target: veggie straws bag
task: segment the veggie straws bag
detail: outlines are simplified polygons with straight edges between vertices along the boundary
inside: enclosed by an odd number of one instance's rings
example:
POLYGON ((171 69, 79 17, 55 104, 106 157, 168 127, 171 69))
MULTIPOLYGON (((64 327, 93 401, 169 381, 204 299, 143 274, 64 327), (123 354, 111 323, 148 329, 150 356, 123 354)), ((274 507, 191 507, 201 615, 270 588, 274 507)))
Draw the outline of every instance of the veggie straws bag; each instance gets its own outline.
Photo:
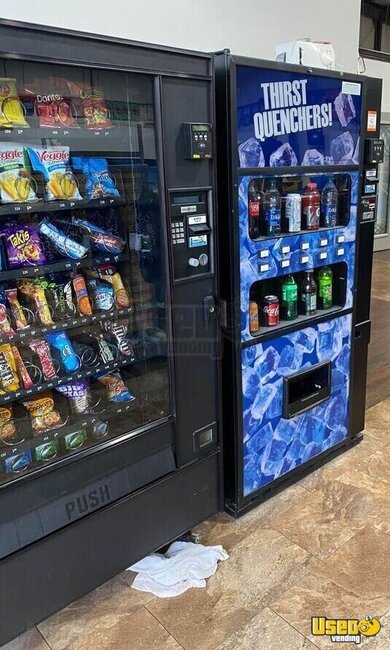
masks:
POLYGON ((31 201, 38 201, 34 190, 35 186, 35 182, 30 175, 26 167, 26 153, 23 145, 16 143, 0 143, 0 196, 3 203, 31 201))
POLYGON ((27 149, 33 170, 42 173, 45 179, 47 200, 79 200, 82 198, 78 189, 78 182, 69 165, 69 147, 65 146, 54 146, 45 148, 39 147, 28 146, 27 149))

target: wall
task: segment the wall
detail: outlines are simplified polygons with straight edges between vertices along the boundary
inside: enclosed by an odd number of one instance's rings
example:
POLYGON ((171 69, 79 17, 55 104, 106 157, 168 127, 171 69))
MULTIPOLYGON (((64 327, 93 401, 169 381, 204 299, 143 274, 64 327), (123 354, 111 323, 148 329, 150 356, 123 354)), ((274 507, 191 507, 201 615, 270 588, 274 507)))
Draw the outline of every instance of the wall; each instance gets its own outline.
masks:
POLYGON ((7 2, 1 0, 0 7, 1 17, 111 35, 137 40, 207 51, 211 51, 228 47, 235 53, 254 57, 274 59, 274 44, 307 36, 317 39, 331 40, 336 50, 337 62, 347 71, 356 73, 360 10, 360 0, 143 0, 116 0, 111 4, 104 0, 11 0, 7 2))

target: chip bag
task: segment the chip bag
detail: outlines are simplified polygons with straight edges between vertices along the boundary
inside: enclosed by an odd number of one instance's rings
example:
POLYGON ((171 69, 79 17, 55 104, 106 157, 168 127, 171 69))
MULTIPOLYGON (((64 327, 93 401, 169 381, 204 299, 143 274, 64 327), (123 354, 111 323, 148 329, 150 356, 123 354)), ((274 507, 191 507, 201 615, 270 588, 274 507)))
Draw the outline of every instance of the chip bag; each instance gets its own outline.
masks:
POLYGON ((58 426, 62 426, 63 422, 59 413, 54 407, 54 400, 50 391, 46 393, 35 396, 30 398, 26 398, 22 400, 23 405, 30 415, 32 428, 35 433, 40 433, 58 426))
POLYGON ((35 182, 29 173, 27 166, 28 162, 25 149, 23 145, 16 143, 0 143, 0 198, 3 203, 34 201, 38 201, 35 191, 35 182))
POLYGON ((50 78, 45 80, 41 79, 36 81, 25 89, 26 94, 33 99, 35 107, 35 111, 38 118, 40 127, 61 128, 73 128, 78 127, 76 120, 76 109, 69 96, 69 91, 66 81, 62 79, 50 78))
POLYGON ((109 116, 109 112, 102 93, 97 87, 92 87, 87 84, 72 82, 68 82, 68 87, 72 96, 72 101, 80 106, 81 110, 76 111, 78 114, 83 116, 85 120, 86 128, 96 130, 111 128, 113 125, 109 116))
POLYGON ((4 237, 10 269, 40 265, 46 264, 46 258, 39 235, 37 226, 30 224, 24 225, 15 225, 4 228, 2 233, 4 237))
POLYGON ((70 151, 68 146, 53 146, 45 148, 41 147, 28 146, 27 149, 33 170, 43 174, 45 180, 47 200, 79 200, 82 198, 79 192, 77 180, 69 165, 69 157, 70 151))
POLYGON ((15 435, 16 431, 15 424, 13 418, 12 404, 7 406, 0 406, 0 440, 7 441, 15 435))
POLYGON ((16 85, 16 80, 13 78, 0 78, 0 127, 21 127, 28 128, 29 126, 24 117, 24 109, 17 92, 16 85))
POLYGON ((113 402, 117 402, 132 401, 135 399, 135 395, 128 390, 121 377, 119 372, 115 372, 97 377, 97 380, 106 387, 107 396, 107 400, 113 402))
POLYGON ((107 160, 104 158, 94 158, 72 157, 72 164, 74 168, 80 171, 84 174, 86 181, 86 189, 87 197, 90 199, 105 197, 119 197, 119 193, 115 185, 115 179, 109 172, 107 160))

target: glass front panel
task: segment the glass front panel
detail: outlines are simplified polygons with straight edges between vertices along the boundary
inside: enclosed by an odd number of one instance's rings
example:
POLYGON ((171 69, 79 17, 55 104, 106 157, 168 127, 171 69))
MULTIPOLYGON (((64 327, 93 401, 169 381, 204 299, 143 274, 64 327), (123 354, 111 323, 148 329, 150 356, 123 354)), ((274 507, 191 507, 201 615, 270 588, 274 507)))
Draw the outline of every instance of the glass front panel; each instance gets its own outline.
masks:
POLYGON ((169 415, 170 407, 167 343, 167 284, 161 221, 154 106, 154 79, 143 75, 61 66, 5 61, 0 69, 0 263, 0 483, 8 481, 106 440, 136 430, 169 415))
POLYGON ((380 137, 384 140, 385 151, 383 164, 379 165, 379 170, 378 203, 375 227, 375 235, 386 235, 388 232, 389 195, 390 173, 390 125, 381 125, 380 137))

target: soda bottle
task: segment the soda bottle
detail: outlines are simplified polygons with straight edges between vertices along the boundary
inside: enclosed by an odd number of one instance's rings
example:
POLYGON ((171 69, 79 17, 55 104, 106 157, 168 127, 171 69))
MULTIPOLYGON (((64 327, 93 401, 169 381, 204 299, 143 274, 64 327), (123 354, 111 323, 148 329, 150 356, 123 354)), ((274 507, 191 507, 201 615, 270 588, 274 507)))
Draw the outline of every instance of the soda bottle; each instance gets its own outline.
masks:
POLYGON ((297 318, 297 312, 298 290, 296 282, 293 275, 287 275, 282 284, 282 294, 281 311, 281 315, 284 320, 293 320, 297 318))
POLYGON ((272 235, 281 233, 281 197, 276 185, 276 180, 272 178, 270 186, 264 195, 264 216, 267 230, 267 234, 272 235))
POLYGON ((338 192, 332 178, 328 178, 328 180, 324 187, 322 191, 321 200, 321 220, 322 226, 327 227, 333 227, 337 225, 338 192))
POLYGON ((248 207, 249 229, 249 235, 251 239, 257 239, 260 235, 260 224, 261 202, 261 194, 260 190, 256 186, 256 182, 254 181, 249 185, 248 198, 248 207))
POLYGON ((327 309, 331 308, 333 303, 332 296, 332 292, 333 272, 329 266, 324 266, 319 270, 318 277, 318 281, 319 309, 327 309))
POLYGON ((320 194, 317 188, 317 183, 308 183, 302 197, 304 228, 308 230, 316 230, 319 228, 320 218, 320 194))
POLYGON ((260 328, 259 314, 259 310, 257 302, 252 299, 249 304, 249 330, 252 335, 257 334, 260 328))
POLYGON ((305 276, 301 284, 300 289, 300 310, 303 315, 308 316, 315 314, 317 307, 317 286, 314 277, 313 270, 308 270, 310 271, 305 272, 305 276))

